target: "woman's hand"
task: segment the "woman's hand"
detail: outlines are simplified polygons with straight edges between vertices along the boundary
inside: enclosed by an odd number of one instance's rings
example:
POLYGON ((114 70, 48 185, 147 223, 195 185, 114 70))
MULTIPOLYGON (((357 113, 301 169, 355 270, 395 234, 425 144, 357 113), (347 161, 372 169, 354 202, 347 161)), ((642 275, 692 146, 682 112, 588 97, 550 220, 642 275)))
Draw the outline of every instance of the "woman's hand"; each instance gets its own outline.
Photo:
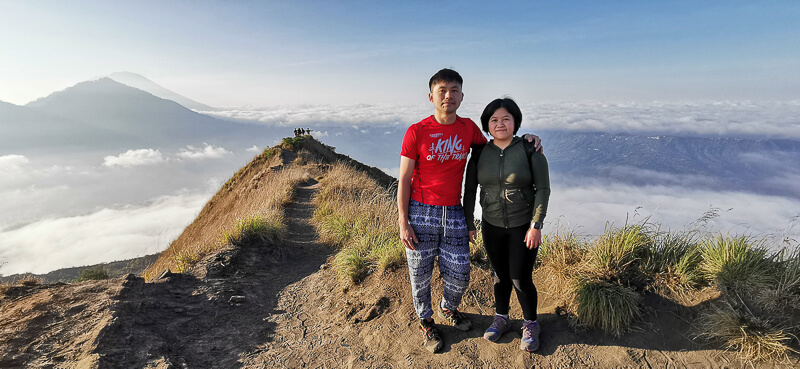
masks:
POLYGON ((530 227, 527 232, 525 238, 525 243, 526 247, 532 250, 538 248, 541 244, 541 230, 530 227))
POLYGON ((469 241, 474 244, 477 237, 477 232, 476 230, 474 231, 470 231, 468 232, 469 236, 469 241))

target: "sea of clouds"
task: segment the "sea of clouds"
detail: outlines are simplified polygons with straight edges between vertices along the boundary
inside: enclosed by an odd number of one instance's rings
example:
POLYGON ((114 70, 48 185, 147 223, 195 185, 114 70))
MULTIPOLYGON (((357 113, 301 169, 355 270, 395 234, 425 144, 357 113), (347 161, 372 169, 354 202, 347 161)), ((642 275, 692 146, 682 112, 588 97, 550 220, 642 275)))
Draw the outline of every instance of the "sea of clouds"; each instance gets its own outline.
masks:
POLYGON ((260 151, 257 146, 246 147, 234 151, 214 145, 200 144, 183 146, 170 150, 148 148, 127 150, 116 154, 92 154, 75 157, 29 157, 14 154, 0 156, 0 208, 0 273, 7 275, 26 272, 42 273, 60 268, 120 260, 160 252, 169 245, 197 215, 202 207, 228 178, 260 151))
MULTIPOLYGON (((778 102, 719 101, 703 103, 652 102, 648 103, 561 103, 519 104, 523 114, 523 128, 534 129, 557 129, 612 132, 647 132, 676 135, 702 135, 740 137, 746 136, 800 139, 800 101, 778 102)), ((256 107, 224 110, 204 113, 223 118, 239 119, 259 122, 263 124, 301 127, 314 124, 324 126, 408 126, 431 114, 432 110, 428 102, 414 105, 385 105, 363 104, 336 106, 324 105, 256 107)), ((484 104, 463 103, 458 115, 471 118, 478 123, 484 104)))
MULTIPOLYGON (((268 107, 227 110, 208 114, 223 118, 285 128, 285 133, 259 142, 248 140, 222 147, 199 142, 181 142, 169 147, 126 148, 111 152, 38 157, 9 153, 0 153, 0 274, 43 273, 54 269, 120 260, 162 251, 192 222, 203 206, 228 178, 260 151, 290 135, 295 127, 311 128, 314 136, 338 151, 396 176, 401 136, 407 127, 432 113, 429 103, 414 105, 371 105, 268 107)), ((601 233, 608 224, 618 225, 647 218, 664 229, 683 230, 695 227, 704 231, 767 237, 775 248, 795 244, 800 237, 800 196, 786 197, 694 189, 679 185, 633 186, 583 178, 554 178, 546 231, 568 228, 588 237, 601 233), (702 224, 694 222, 709 211, 719 214, 702 224)), ((714 103, 588 104, 523 104, 523 133, 542 129, 565 129, 660 134, 738 137, 776 137, 800 139, 800 103, 718 102, 714 103)), ((483 105, 465 104, 458 112, 477 121, 483 105)), ((652 173, 626 168, 626 175, 652 176, 652 173)), ((692 183, 695 177, 671 183, 692 183)))

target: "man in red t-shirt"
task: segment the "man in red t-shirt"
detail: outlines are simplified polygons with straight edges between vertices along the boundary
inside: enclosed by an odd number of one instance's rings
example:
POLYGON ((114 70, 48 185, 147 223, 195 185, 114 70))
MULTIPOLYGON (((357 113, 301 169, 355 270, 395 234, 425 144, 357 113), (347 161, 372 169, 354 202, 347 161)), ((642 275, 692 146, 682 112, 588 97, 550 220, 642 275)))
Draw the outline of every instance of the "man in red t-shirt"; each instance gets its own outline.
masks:
MULTIPOLYGON (((461 201, 461 190, 466 161, 470 148, 488 143, 480 129, 471 119, 457 116, 456 112, 463 99, 462 78, 455 70, 442 69, 429 79, 430 92, 428 96, 435 109, 435 114, 409 127, 403 138, 398 188, 398 205, 400 238, 405 247, 412 289, 412 294, 415 310, 419 318, 426 348, 432 352, 438 352, 443 345, 432 318, 430 283, 434 262, 437 256, 444 287, 443 297, 439 307, 439 315, 457 328, 465 331, 470 329, 471 321, 457 309, 469 284, 470 263, 469 252, 469 237, 461 201)), ((538 147, 538 137, 529 134, 529 140, 535 140, 538 147)))

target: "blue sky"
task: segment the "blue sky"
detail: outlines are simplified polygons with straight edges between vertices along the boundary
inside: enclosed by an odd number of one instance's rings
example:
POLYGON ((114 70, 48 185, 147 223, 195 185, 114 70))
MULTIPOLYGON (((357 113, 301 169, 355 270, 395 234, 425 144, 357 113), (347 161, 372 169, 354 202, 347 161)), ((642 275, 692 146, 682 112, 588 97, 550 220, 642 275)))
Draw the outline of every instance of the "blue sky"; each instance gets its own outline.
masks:
POLYGON ((0 101, 22 104, 82 81, 118 71, 137 72, 184 96, 215 106, 228 107, 247 105, 395 103, 426 102, 426 79, 441 67, 453 67, 465 76, 465 102, 482 102, 506 94, 526 103, 537 101, 631 101, 764 100, 795 101, 800 97, 800 1, 526 1, 503 3, 456 1, 425 2, 325 1, 11 1, 0 0, 0 101))

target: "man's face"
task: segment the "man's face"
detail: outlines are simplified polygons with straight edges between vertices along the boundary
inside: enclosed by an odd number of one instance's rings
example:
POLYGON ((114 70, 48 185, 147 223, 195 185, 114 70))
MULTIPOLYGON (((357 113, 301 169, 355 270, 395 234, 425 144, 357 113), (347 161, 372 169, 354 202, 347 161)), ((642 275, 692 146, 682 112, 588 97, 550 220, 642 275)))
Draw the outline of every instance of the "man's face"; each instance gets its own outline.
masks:
POLYGON ((450 113, 455 113, 463 100, 463 95, 460 84, 456 82, 440 82, 433 85, 431 93, 429 95, 429 100, 433 103, 436 110, 441 112, 450 113))

